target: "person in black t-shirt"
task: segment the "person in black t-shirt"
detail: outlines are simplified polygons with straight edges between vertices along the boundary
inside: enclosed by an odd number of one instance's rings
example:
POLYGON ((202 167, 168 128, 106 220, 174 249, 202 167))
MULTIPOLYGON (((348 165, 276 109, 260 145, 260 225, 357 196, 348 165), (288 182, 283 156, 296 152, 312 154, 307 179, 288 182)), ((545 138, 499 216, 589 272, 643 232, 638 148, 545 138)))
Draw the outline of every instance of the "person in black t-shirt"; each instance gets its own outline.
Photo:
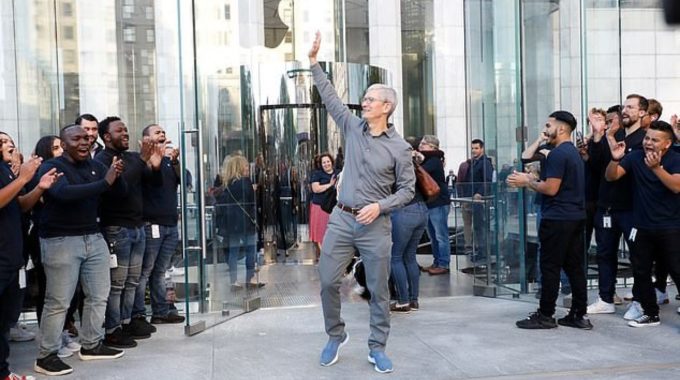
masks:
MULTIPOLYGON (((185 317, 170 312, 170 306, 166 299, 165 272, 169 268, 171 259, 176 250, 179 243, 179 238, 177 226, 178 216, 177 207, 178 203, 177 192, 180 182, 179 151, 173 150, 170 157, 164 156, 161 161, 160 172, 163 178, 163 186, 155 186, 148 182, 142 184, 143 201, 143 213, 146 242, 142 269, 138 287, 136 291, 132 314, 134 318, 146 319, 145 297, 147 282, 149 286, 152 313, 151 322, 155 324, 172 323, 184 323, 185 317)), ((154 142, 162 145, 165 153, 167 140, 165 132, 162 127, 156 124, 151 124, 144 128, 142 135, 154 142)))
POLYGON ((109 252, 97 222, 97 208, 101 194, 110 190, 112 185, 123 186, 118 178, 123 170, 122 162, 114 158, 110 169, 90 158, 90 146, 87 135, 83 128, 74 124, 63 128, 60 135, 65 154, 49 160, 41 167, 41 172, 57 170, 64 175, 44 196, 45 204, 40 217, 39 232, 43 262, 47 283, 44 310, 42 317, 40 347, 34 367, 35 371, 48 375, 61 375, 70 373, 74 370, 59 359, 58 352, 63 342, 62 333, 69 305, 77 285, 81 283, 85 296, 80 335, 80 357, 84 360, 120 358, 124 352, 106 347, 102 344, 104 336, 103 322, 110 285, 109 252))
POLYGON ((21 227, 21 213, 31 209, 46 190, 50 188, 59 177, 56 170, 47 171, 41 178, 37 186, 30 193, 22 194, 22 190, 25 186, 34 176, 42 161, 40 157, 33 157, 29 159, 19 167, 17 176, 13 171, 6 159, 16 148, 8 135, 0 132, 3 136, 7 136, 7 141, 0 140, 0 151, 4 159, 0 159, 0 232, 0 287, 0 378, 3 379, 11 375, 8 362, 9 354, 9 344, 8 339, 10 325, 16 322, 20 314, 23 297, 22 289, 26 287, 25 280, 23 249, 23 241, 21 227))
POLYGON ((541 207, 542 219, 539 229, 539 238, 542 249, 540 267, 543 283, 539 309, 527 318, 516 323, 517 327, 528 329, 547 329, 557 327, 557 323, 564 326, 586 329, 592 329, 592 325, 586 316, 587 300, 586 280, 584 268, 584 253, 583 234, 585 223, 585 185, 584 166, 578 151, 570 140, 577 123, 572 114, 565 111, 556 111, 550 115, 544 129, 549 144, 555 146, 545 160, 545 181, 537 180, 532 174, 515 172, 508 177, 508 185, 515 187, 527 187, 543 194, 541 207), (571 284, 573 297, 572 306, 568 315, 555 322, 553 316, 559 289, 559 275, 561 268, 565 271, 571 284))
POLYGON ((656 255, 665 263, 672 277, 677 279, 680 274, 680 155, 670 149, 673 142, 673 129, 668 123, 661 121, 653 121, 647 131, 643 143, 643 149, 624 155, 627 148, 625 142, 618 142, 608 136, 611 152, 611 160, 607 167, 606 178, 611 182, 630 174, 633 181, 633 208, 634 222, 629 237, 631 252, 630 256, 636 290, 635 295, 639 300, 644 313, 628 323, 632 328, 660 325, 659 308, 651 278, 653 261, 656 255))
MULTIPOLYGON (((605 138, 605 133, 617 141, 624 141, 626 145, 626 154, 636 150, 642 149, 642 141, 645 135, 645 131, 641 125, 641 121, 645 115, 648 105, 647 99, 639 95, 632 94, 627 97, 623 107, 617 105, 608 108, 606 118, 606 127, 598 123, 594 124, 593 139, 589 147, 589 153, 592 165, 598 167, 600 184, 595 219, 595 235, 597 242, 597 255, 599 299, 588 307, 588 314, 609 313, 615 313, 614 298, 618 264, 619 247, 621 238, 627 239, 633 225, 632 202, 632 184, 629 176, 616 181, 607 181, 605 177, 606 168, 611 158, 609 146, 607 141, 610 137, 605 138), (624 127, 620 129, 619 118, 624 127)), ((630 314, 637 309, 637 302, 633 302, 623 318, 637 318, 630 314)))
POLYGON ((137 346, 134 340, 148 338, 157 329, 144 318, 131 318, 135 295, 141 273, 146 241, 143 216, 143 200, 142 187, 143 183, 149 182, 157 186, 162 186, 161 162, 164 154, 161 144, 155 143, 148 138, 143 139, 139 153, 129 151, 129 135, 127 127, 121 119, 115 116, 106 118, 99 123, 99 136, 105 143, 105 149, 96 155, 95 160, 109 167, 115 157, 122 159, 125 168, 121 176, 127 187, 126 191, 111 191, 103 194, 99 210, 100 224, 112 254, 116 256, 116 265, 111 271, 111 290, 107 307, 105 323, 107 345, 118 348, 129 348, 137 346))

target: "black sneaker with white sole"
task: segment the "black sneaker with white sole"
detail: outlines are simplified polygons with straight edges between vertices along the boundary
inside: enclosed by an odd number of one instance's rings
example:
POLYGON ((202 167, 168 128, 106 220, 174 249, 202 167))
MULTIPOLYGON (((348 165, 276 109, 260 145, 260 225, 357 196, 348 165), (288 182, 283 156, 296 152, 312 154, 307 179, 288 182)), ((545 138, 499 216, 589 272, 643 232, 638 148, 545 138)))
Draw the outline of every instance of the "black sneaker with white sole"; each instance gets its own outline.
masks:
POLYGON ((185 317, 175 314, 168 314, 165 316, 153 316, 151 319, 151 323, 154 324, 171 324, 182 323, 185 321, 185 317))
POLYGON ((557 323, 562 326, 577 328, 585 330, 590 330, 594 328, 590 321, 586 316, 576 316, 575 314, 569 313, 564 317, 557 320, 557 323))
POLYGON ((53 353, 44 358, 37 359, 34 365, 34 369, 37 373, 41 373, 50 376, 55 376, 68 374, 73 372, 73 368, 64 363, 57 355, 57 353, 53 353))
POLYGON ((556 322, 554 318, 550 316, 546 316, 542 314, 538 311, 536 311, 524 319, 516 322, 516 327, 524 329, 548 329, 557 328, 556 322))
POLYGON ((109 347, 122 348, 132 348, 137 346, 137 342, 129 335, 125 333, 121 327, 117 327, 112 333, 108 333, 105 335, 104 344, 109 347))
POLYGON ((656 326, 660 325, 660 319, 658 315, 656 316, 650 316, 645 314, 640 317, 630 321, 628 323, 629 326, 638 328, 639 327, 647 327, 656 326))
POLYGON ((119 358, 124 355, 124 351, 112 348, 106 346, 100 341, 94 348, 88 349, 83 348, 85 347, 81 347, 79 354, 80 359, 84 361, 94 360, 113 359, 119 358))

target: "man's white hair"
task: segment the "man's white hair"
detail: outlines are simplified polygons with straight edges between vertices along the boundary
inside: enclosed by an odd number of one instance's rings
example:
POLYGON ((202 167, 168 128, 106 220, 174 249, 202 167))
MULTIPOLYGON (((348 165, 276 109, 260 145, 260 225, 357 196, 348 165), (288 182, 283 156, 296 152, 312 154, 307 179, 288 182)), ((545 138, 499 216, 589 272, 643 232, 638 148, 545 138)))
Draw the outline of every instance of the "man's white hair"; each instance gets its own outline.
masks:
POLYGON ((380 95, 381 100, 390 104, 391 106, 387 116, 390 117, 396 108, 398 104, 397 94, 394 89, 384 84, 377 83, 372 85, 367 88, 366 93, 373 91, 377 91, 380 95))

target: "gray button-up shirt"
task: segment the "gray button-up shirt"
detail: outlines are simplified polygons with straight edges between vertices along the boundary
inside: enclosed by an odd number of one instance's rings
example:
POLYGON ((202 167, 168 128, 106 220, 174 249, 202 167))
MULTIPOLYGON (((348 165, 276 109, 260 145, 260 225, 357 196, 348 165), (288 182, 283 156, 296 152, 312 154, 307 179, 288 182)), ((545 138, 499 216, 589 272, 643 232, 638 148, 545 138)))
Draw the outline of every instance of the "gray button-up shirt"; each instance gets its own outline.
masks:
POLYGON ((315 84, 327 111, 340 128, 345 140, 345 160, 338 202, 348 207, 359 208, 375 202, 379 204, 381 213, 387 213, 394 209, 404 206, 415 196, 415 174, 411 156, 411 147, 396 131, 393 125, 389 125, 387 131, 378 136, 371 136, 367 121, 354 115, 338 96, 335 90, 318 64, 311 67, 315 84))

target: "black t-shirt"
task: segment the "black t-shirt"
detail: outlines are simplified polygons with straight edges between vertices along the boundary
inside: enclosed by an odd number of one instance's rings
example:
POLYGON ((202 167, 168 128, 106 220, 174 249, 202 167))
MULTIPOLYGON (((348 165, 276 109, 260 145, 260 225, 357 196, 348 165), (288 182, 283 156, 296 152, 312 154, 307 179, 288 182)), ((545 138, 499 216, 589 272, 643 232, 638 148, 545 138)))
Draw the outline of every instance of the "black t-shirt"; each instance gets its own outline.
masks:
MULTIPOLYGON (((16 196, 8 204, 0 209, 0 249, 0 270, 5 271, 16 271, 24 265, 23 252, 21 209, 16 196)), ((6 187, 16 178, 8 164, 0 160, 0 188, 6 187)))
MULTIPOLYGON (((324 185, 330 183, 333 176, 337 177, 338 171, 337 169, 334 169, 332 173, 327 173, 323 170, 316 170, 311 173, 310 183, 318 182, 320 185, 324 185)), ((323 204, 324 197, 324 193, 313 193, 312 198, 312 203, 319 205, 323 204)))
POLYGON ((576 147, 570 142, 565 142, 552 149, 545 162, 545 166, 542 170, 545 174, 545 179, 554 178, 562 179, 558 192, 553 196, 542 194, 542 218, 553 220, 581 220, 586 218, 585 211, 585 188, 584 165, 576 147))
MULTIPOLYGON (((626 171, 626 175, 632 176, 633 184, 633 209, 635 221, 634 226, 647 229, 673 229, 680 228, 680 194, 676 194, 666 187, 661 181, 644 162, 645 152, 641 150, 635 150, 624 157, 620 163, 621 167, 626 171)), ((661 164, 666 171, 671 174, 680 174, 680 154, 670 149, 662 158, 661 164)))

